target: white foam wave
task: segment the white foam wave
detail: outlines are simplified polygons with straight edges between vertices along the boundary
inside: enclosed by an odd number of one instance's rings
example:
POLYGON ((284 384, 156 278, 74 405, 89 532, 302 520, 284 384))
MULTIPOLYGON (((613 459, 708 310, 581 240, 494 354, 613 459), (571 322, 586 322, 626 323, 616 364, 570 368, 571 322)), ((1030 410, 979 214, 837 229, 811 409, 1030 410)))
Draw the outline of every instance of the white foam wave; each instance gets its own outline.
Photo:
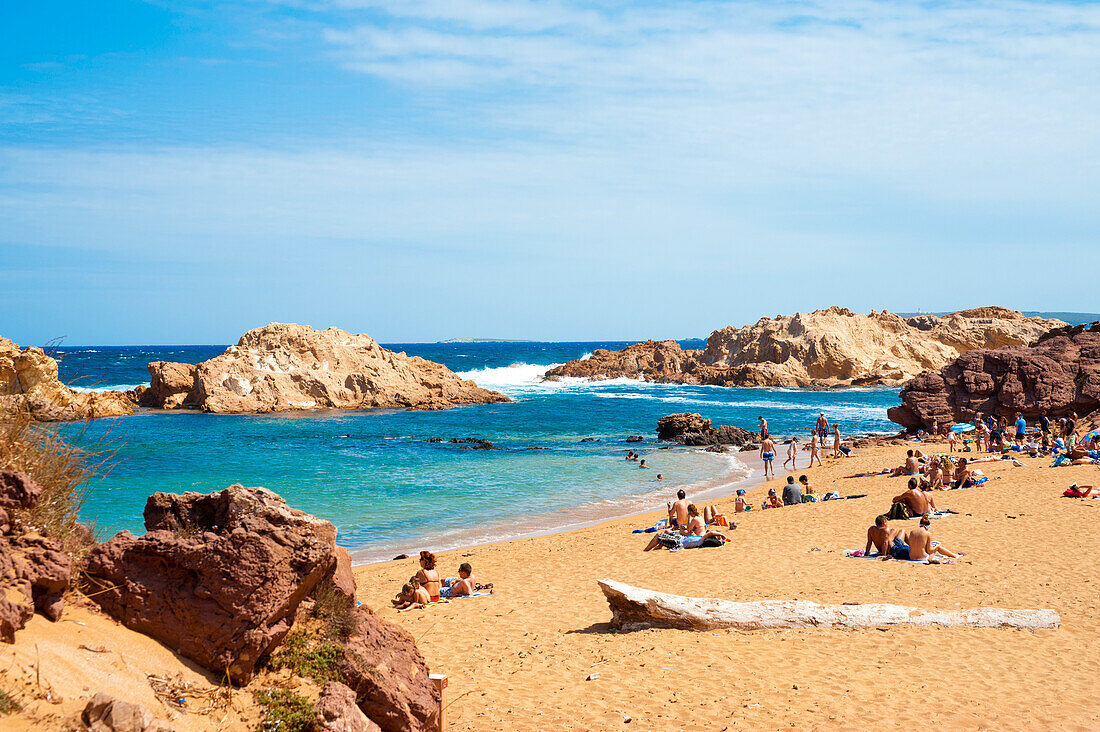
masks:
POLYGON ((560 363, 544 364, 515 363, 508 366, 484 368, 457 372, 458 377, 473 381, 482 387, 497 390, 509 395, 577 390, 618 385, 636 385, 647 382, 626 378, 619 378, 608 380, 594 380, 576 377, 566 377, 552 381, 543 381, 546 372, 561 365, 560 363))
POLYGON ((100 393, 114 391, 127 391, 132 390, 140 386, 147 386, 147 384, 123 384, 119 385, 99 385, 91 387, 74 385, 69 386, 73 391, 83 393, 100 393))

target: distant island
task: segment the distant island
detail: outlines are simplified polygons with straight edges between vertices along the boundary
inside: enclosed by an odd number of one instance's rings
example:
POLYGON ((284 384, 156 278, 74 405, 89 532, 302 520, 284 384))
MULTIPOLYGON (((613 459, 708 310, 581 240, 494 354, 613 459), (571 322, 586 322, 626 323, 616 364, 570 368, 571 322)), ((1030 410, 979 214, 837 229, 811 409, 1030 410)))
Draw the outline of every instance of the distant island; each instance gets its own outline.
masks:
POLYGON ((438 342, 442 344, 458 344, 481 343, 533 343, 539 341, 527 340, 497 339, 486 338, 453 338, 438 342))

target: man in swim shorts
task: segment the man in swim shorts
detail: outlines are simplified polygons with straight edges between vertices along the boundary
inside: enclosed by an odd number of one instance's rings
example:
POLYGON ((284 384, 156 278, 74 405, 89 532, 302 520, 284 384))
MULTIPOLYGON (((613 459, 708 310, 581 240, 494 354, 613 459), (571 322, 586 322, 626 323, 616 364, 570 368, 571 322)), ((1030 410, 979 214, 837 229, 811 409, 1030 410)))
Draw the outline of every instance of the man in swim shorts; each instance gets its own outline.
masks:
POLYGON ((872 545, 876 548, 880 554, 886 555, 894 537, 900 533, 900 530, 889 528, 887 515, 880 515, 876 517, 874 525, 868 528, 867 533, 867 543, 864 552, 864 556, 870 556, 872 545))
MULTIPOLYGON (((760 456, 764 466, 765 478, 770 474, 774 479, 774 468, 773 463, 775 455, 775 445, 770 437, 765 436, 762 442, 760 456)), ((766 421, 763 428, 766 434, 766 421)))
POLYGON ((758 416, 758 420, 760 429, 760 433, 761 439, 766 439, 769 435, 767 420, 762 417, 763 416, 758 416))
POLYGON ((902 503, 906 505, 910 517, 922 515, 928 511, 929 507, 929 500, 924 491, 920 489, 919 479, 915 477, 909 478, 908 490, 892 499, 892 503, 902 503))
POLYGON ((824 412, 820 412, 816 422, 816 431, 823 444, 829 432, 829 424, 824 412))
POLYGON ((1025 438, 1027 425, 1025 420, 1020 412, 1017 412, 1015 422, 1015 442, 1018 447, 1022 446, 1025 438))
POLYGON ((469 596, 474 593, 475 583, 471 564, 467 563, 463 563, 459 566, 458 577, 444 578, 443 585, 440 590, 440 596, 446 598, 469 596))

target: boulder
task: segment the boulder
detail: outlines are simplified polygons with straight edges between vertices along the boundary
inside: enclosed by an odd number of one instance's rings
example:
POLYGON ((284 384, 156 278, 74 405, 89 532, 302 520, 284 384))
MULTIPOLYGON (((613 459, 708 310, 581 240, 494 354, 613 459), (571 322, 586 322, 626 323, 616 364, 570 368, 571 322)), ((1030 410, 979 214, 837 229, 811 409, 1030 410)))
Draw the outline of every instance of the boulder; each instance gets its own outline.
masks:
POLYGON ((140 705, 118 699, 104 692, 98 692, 88 702, 81 714, 81 720, 89 732, 172 732, 172 727, 166 722, 156 719, 151 711, 140 705))
POLYGON ((308 326, 274 323, 246 332, 237 343, 221 355, 194 366, 160 362, 149 364, 153 383, 143 396, 149 406, 168 408, 191 406, 215 413, 263 412, 331 408, 362 409, 385 408, 440 409, 463 404, 484 404, 509 401, 503 394, 481 388, 472 382, 463 380, 443 365, 383 348, 367 335, 353 334, 332 327, 319 332, 308 326))
POLYGON ((321 581, 330 577, 337 565, 334 526, 290 507, 272 491, 235 485, 216 493, 155 494, 148 499, 145 511, 146 534, 139 538, 125 531, 91 550, 86 559, 85 577, 92 587, 91 597, 103 610, 130 628, 147 634, 217 674, 227 673, 235 683, 247 682, 257 662, 282 641, 292 624, 299 604, 321 581))
MULTIPOLYGON (((16 631, 22 629, 36 611, 53 621, 58 620, 62 614, 65 593, 69 588, 71 577, 71 558, 64 552, 61 543, 22 529, 15 517, 0 507, 0 615, 0 640, 13 643, 16 631)), ((42 490, 28 475, 0 470, 0 505, 15 513, 20 509, 34 508, 39 499, 42 490)))
POLYGON ((656 592, 609 580, 597 582, 608 600, 612 613, 611 628, 625 630, 636 630, 652 627, 675 628, 700 631, 731 629, 746 631, 780 629, 855 628, 891 626, 922 626, 1039 629, 1059 628, 1060 615, 1054 609, 1013 609, 983 608, 943 611, 876 603, 870 604, 823 605, 803 600, 776 600, 752 602, 738 602, 716 599, 687 597, 656 592))
POLYGON ((711 427, 711 420, 706 419, 695 413, 678 413, 659 418, 657 429, 657 440, 674 441, 687 446, 730 445, 741 446, 751 442, 755 438, 755 434, 739 427, 724 425, 717 428, 711 427))
POLYGON ((350 554, 344 547, 335 546, 336 564, 331 579, 331 584, 338 593, 349 601, 349 605, 354 605, 356 598, 356 581, 353 574, 350 554))
POLYGON ((0 414, 26 410, 35 419, 41 421, 65 421, 133 414, 134 405, 124 392, 116 391, 94 392, 76 391, 60 381, 57 361, 38 347, 21 348, 9 339, 0 337, 0 414))
POLYGON ((440 699, 439 694, 429 677, 428 669, 410 634, 402 627, 379 618, 366 608, 361 606, 356 608, 354 630, 345 644, 339 670, 345 682, 355 693, 359 708, 385 732, 427 732, 436 730, 440 699))
POLYGON ((1050 417, 1059 417, 1074 411, 1083 416, 1100 409, 1100 323, 1090 325, 1057 329, 1036 340, 1034 345, 972 350, 958 357, 937 372, 926 373, 909 381, 900 392, 901 405, 888 409, 888 418, 910 430, 929 429, 935 420, 941 424, 973 420, 976 416, 994 414, 1012 419, 1017 411, 1032 421, 1044 412, 1050 417))
POLYGON ((328 682, 322 689, 316 706, 317 714, 314 725, 319 732, 380 732, 380 727, 369 719, 356 704, 356 695, 351 689, 339 682, 328 682))
POLYGON ((704 350, 684 350, 674 341, 646 341, 618 351, 598 350, 587 359, 570 361, 547 372, 544 378, 581 377, 595 379, 626 377, 659 382, 732 386, 782 386, 786 387, 880 385, 898 385, 924 371, 939 368, 966 350, 1026 344, 1052 328, 1064 325, 1061 321, 1029 317, 1006 308, 986 307, 952 313, 942 317, 928 315, 906 319, 885 311, 862 315, 835 306, 823 310, 769 318, 738 328, 730 326, 711 332, 704 350))
POLYGON ((662 417, 658 420, 657 431, 657 439, 667 441, 675 440, 685 433, 702 433, 710 430, 711 420, 706 419, 695 413, 677 413, 662 417))

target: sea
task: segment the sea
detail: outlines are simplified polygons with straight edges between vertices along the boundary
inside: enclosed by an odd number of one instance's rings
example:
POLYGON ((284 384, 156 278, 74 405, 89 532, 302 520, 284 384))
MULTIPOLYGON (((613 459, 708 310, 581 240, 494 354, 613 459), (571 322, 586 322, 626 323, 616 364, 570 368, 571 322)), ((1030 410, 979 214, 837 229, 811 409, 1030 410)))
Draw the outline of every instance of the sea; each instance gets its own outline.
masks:
MULTIPOLYGON (((442 363, 463 377, 512 398, 508 403, 459 407, 443 411, 337 410, 251 415, 216 415, 193 411, 150 411, 60 428, 77 444, 109 455, 110 470, 88 484, 82 514, 102 538, 123 530, 142 534, 144 501, 152 492, 215 491, 235 483, 266 487, 283 496, 291 505, 332 522, 357 564, 384 560, 425 549, 442 550, 564 530, 659 508, 682 486, 695 499, 728 494, 740 483, 753 479, 752 461, 735 452, 720 454, 654 442, 657 419, 674 412, 697 412, 714 422, 756 429, 758 416, 765 416, 774 435, 806 434, 821 411, 847 435, 896 432, 885 412, 898 401, 898 389, 811 390, 670 385, 627 379, 542 381, 547 369, 569 360, 588 357, 596 348, 620 349, 629 342, 383 344, 388 348, 442 363), (488 439, 497 450, 473 450, 450 439, 488 439), (629 449, 639 452, 649 468, 624 460, 629 449), (644 436, 644 443, 627 442, 631 435, 644 436)), ((53 348, 62 380, 80 390, 128 389, 148 382, 147 362, 162 360, 197 363, 223 353, 225 345, 201 346, 98 346, 53 348)), ((703 341, 681 341, 684 348, 702 348, 703 341)))

